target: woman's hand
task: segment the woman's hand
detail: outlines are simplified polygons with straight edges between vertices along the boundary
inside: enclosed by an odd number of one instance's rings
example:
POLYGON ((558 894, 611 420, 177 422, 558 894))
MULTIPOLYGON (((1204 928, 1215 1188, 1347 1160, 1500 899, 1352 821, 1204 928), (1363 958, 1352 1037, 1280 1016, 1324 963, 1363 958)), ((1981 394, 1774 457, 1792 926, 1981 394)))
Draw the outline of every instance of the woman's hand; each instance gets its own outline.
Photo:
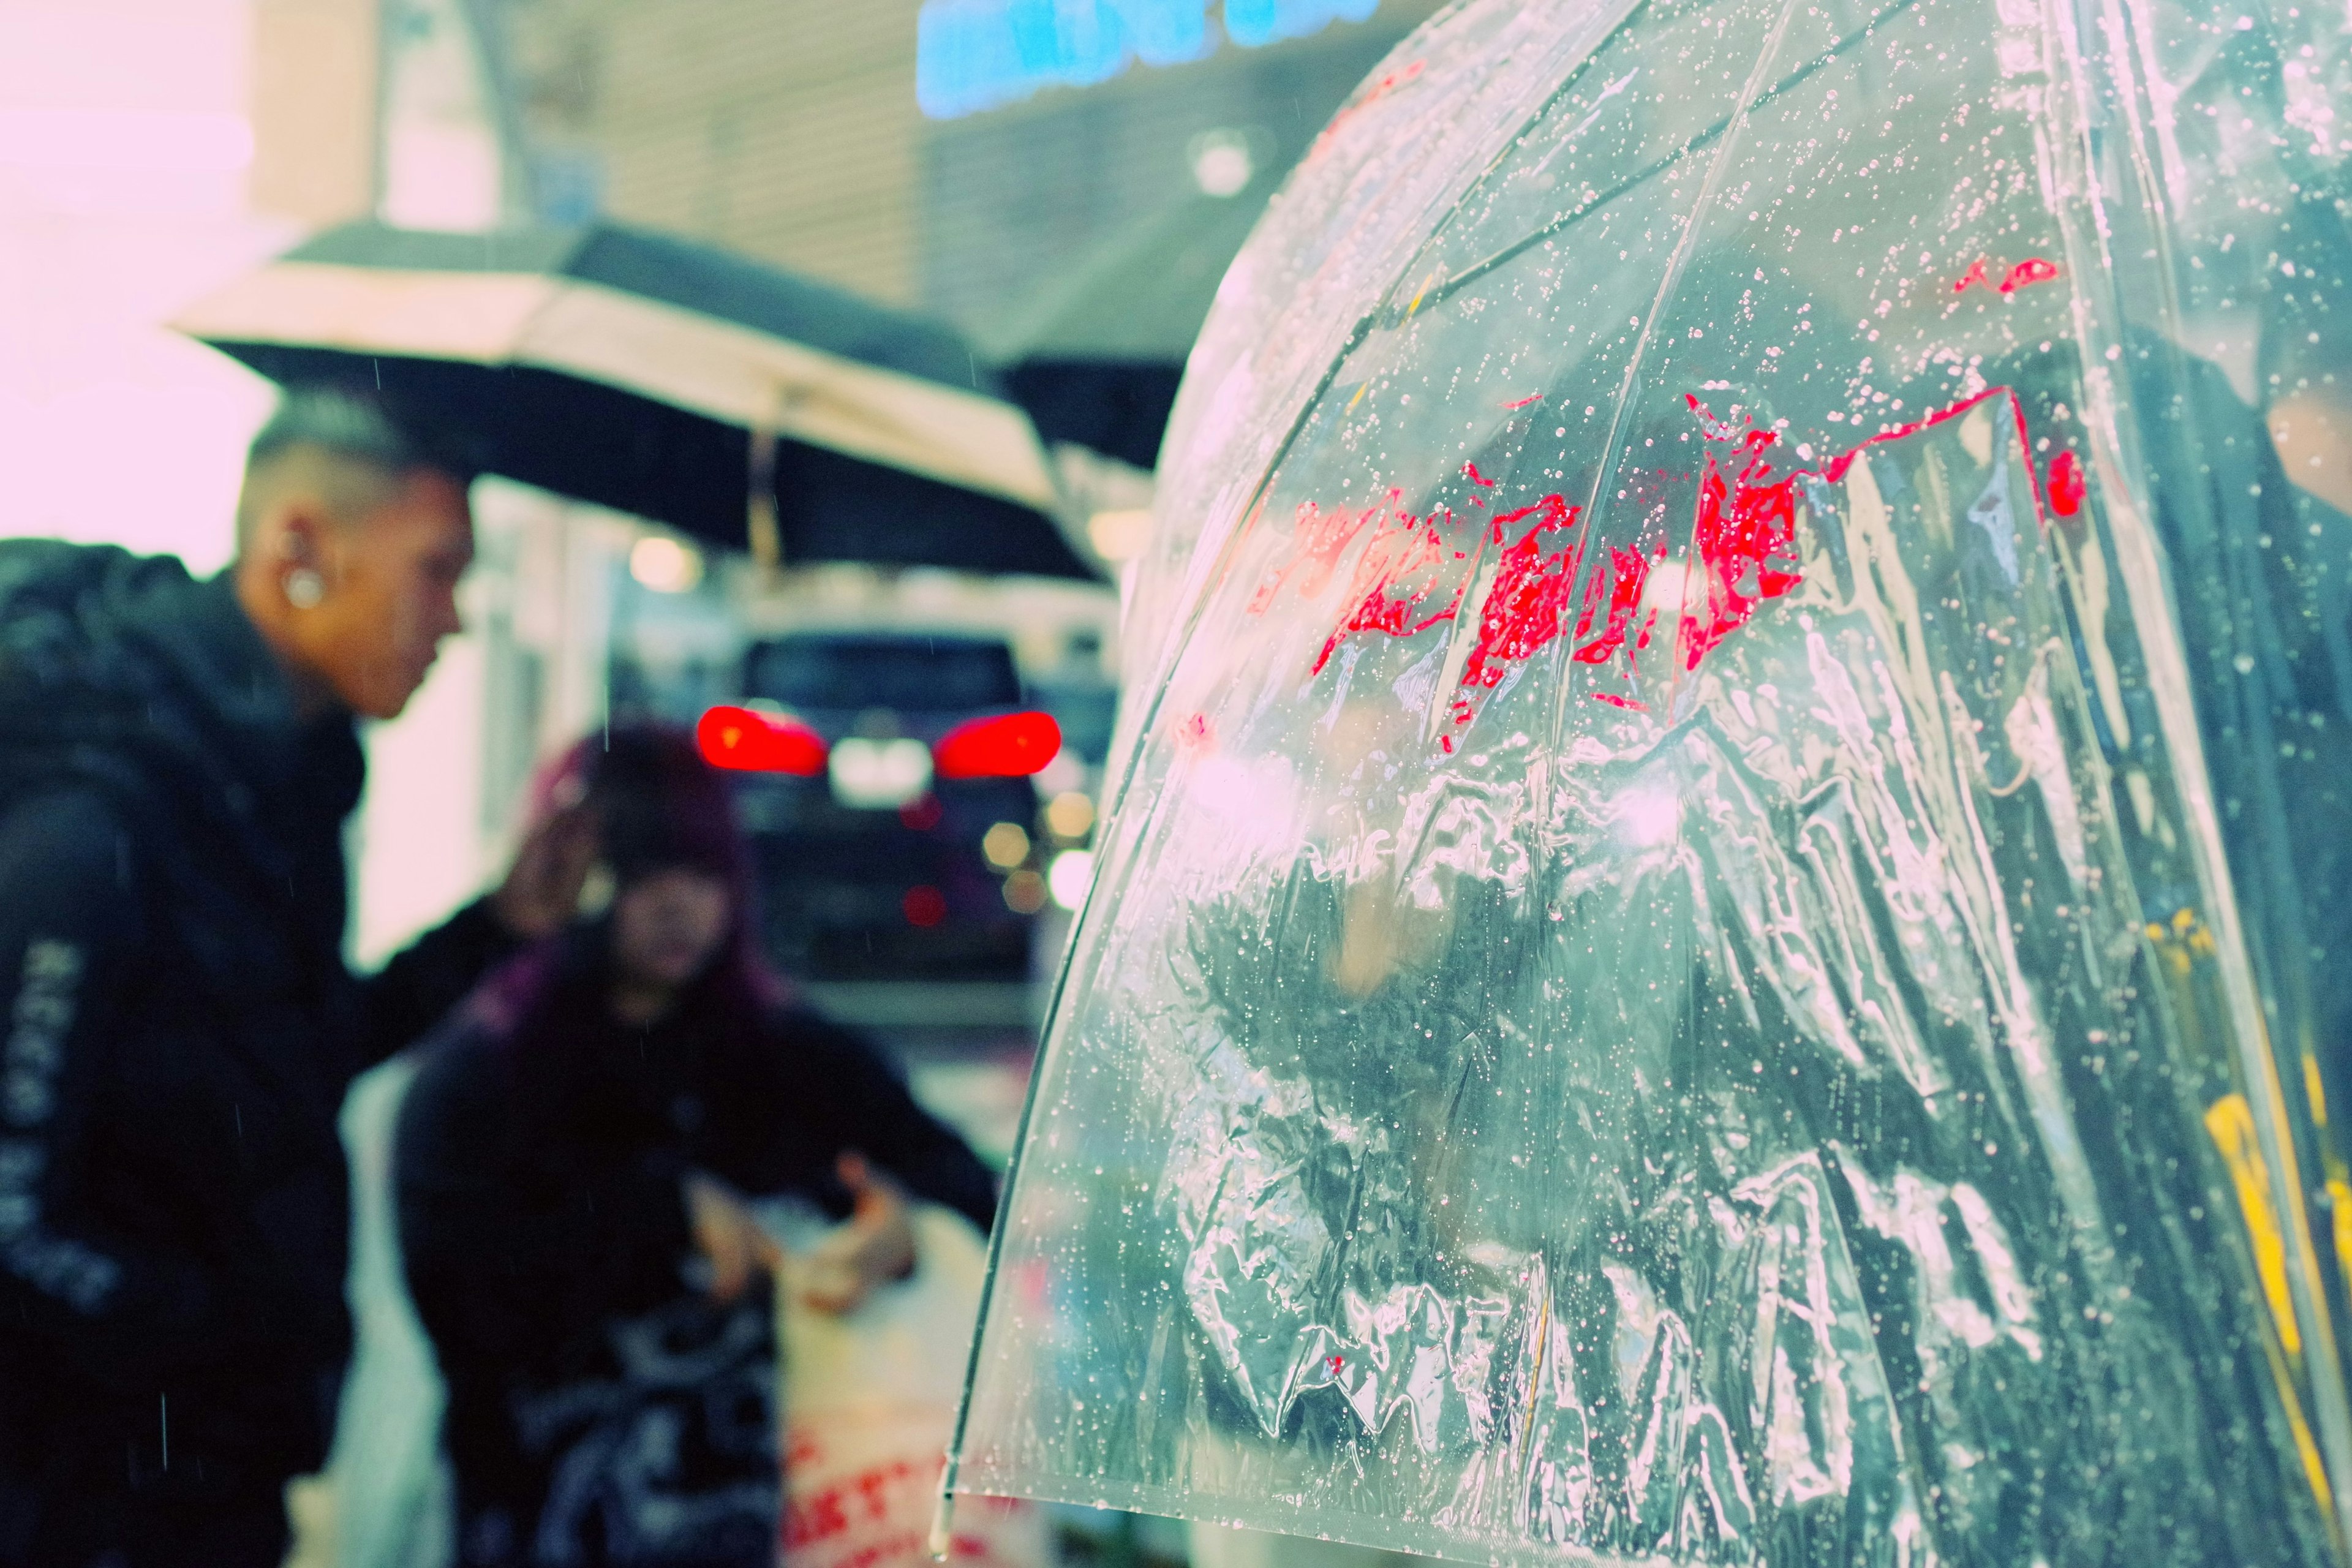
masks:
POLYGON ((854 1208, 850 1219, 794 1270, 803 1301, 817 1310, 839 1314, 856 1310, 878 1285, 906 1277, 918 1261, 909 1208, 900 1189, 885 1175, 871 1169, 862 1156, 850 1152, 842 1156, 837 1166, 838 1176, 854 1196, 854 1208))
POLYGON ((709 1294, 722 1305, 741 1297, 758 1273, 775 1274, 782 1263, 782 1249, 756 1220, 741 1198, 725 1184, 703 1173, 691 1173, 683 1180, 684 1198, 694 1244, 709 1268, 709 1294))
POLYGON ((577 912, 584 885, 599 852, 597 820, 588 805, 576 802, 558 806, 530 825, 502 882, 490 898, 491 912, 513 937, 536 941, 562 929, 577 912))

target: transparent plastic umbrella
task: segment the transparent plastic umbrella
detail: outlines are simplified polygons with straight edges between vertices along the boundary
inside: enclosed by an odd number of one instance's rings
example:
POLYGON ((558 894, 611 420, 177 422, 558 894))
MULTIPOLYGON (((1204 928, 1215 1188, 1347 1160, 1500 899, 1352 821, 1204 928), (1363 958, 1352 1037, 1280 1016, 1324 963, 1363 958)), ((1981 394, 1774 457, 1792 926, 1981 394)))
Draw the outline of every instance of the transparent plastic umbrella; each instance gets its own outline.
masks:
POLYGON ((1662 0, 1590 6, 1471 0, 1434 19, 1377 71, 1303 165, 1237 261, 1187 371, 1128 636, 1129 688, 1097 880, 1069 952, 1004 1217, 950 1484, 1493 1561, 1887 1564, 2339 1562, 2352 1474, 2342 1331, 2352 1194, 2325 1124, 2352 1044, 2352 17, 2334 9, 2115 0, 1662 0))

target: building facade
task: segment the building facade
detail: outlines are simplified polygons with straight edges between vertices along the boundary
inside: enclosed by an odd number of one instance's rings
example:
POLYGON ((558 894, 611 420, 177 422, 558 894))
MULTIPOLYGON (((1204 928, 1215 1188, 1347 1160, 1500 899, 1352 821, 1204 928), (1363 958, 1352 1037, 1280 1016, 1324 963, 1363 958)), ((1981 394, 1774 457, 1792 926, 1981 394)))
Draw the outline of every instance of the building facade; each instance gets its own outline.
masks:
MULTIPOLYGON (((573 220, 593 211, 704 237, 897 303, 938 312, 987 342, 1094 250, 1202 189, 1204 153, 1211 181, 1229 177, 1236 153, 1251 164, 1242 178, 1289 166, 1373 63, 1437 8, 1433 0, 1359 0, 1307 16, 1315 30, 1244 47, 1230 34, 1260 37, 1280 27, 1244 20, 1241 0, 1203 14, 1200 58, 1158 67, 1135 60, 1093 85, 1046 85, 1003 105, 937 120, 925 116, 918 77, 925 34, 944 13, 1002 12, 1008 39, 1037 12, 1063 19, 1113 9, 1097 0, 1042 5, 1034 0, 495 0, 496 37, 542 216, 573 220)), ((1180 8, 1130 0, 1121 14, 1180 8)))

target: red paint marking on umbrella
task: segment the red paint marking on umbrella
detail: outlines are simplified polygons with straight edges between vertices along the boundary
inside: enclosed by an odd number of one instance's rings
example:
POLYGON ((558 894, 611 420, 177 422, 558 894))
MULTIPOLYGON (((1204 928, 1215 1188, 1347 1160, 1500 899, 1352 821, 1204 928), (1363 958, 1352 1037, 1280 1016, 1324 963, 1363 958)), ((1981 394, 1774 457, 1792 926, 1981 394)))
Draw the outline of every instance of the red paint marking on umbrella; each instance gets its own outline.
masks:
POLYGON ((2000 292, 2007 296, 2027 286, 2054 279, 2060 275, 2058 267, 2049 260, 2039 258, 2029 258, 2011 268, 1999 287, 2000 292))
MULTIPOLYGON (((1318 674, 1348 635, 1370 630, 1402 638, 1458 617, 1486 542, 1499 551, 1471 646, 1449 706, 1448 730, 1465 726, 1512 668, 1565 635, 1574 661, 1601 667, 1648 647, 1662 608, 1640 614, 1653 569, 1668 552, 1615 546, 1577 590, 1585 554, 1580 510, 1555 493, 1493 518, 1472 550, 1450 548, 1440 527, 1455 520, 1443 510, 1423 520, 1382 507, 1380 525, 1356 561, 1341 618, 1314 663, 1318 674)), ((1675 633, 1682 668, 1692 670, 1768 602, 1790 593, 1803 582, 1795 523, 1798 485, 1808 479, 1840 483, 1870 446, 1907 437, 1969 412, 1992 396, 2009 395, 2021 452, 2030 446, 2023 416, 2010 387, 1997 386, 1908 424, 1885 428, 1814 468, 1780 472, 1768 458, 1782 442, 1777 430, 1755 427, 1735 406, 1732 419, 1720 418, 1693 395, 1685 399, 1710 446, 1699 472, 1689 575, 1700 602, 1683 604, 1675 633)), ((2051 466, 2048 491, 2053 511, 2071 517, 2083 504, 2083 476, 2073 453, 2061 453, 2051 466)), ((1648 704, 1622 693, 1592 691, 1592 699, 1629 711, 1650 711, 1648 704)), ((1467 462, 1464 472, 1482 487, 1495 484, 1467 462)), ((1456 739, 1440 735, 1441 751, 1453 754, 1456 739)), ((2042 487, 2030 485, 2039 518, 2042 487)), ((1662 481, 1687 478, 1658 469, 1662 481)))
MULTIPOLYGON (((1499 545, 1508 526, 1533 517, 1534 522, 1517 541, 1502 550, 1495 580, 1480 610, 1477 634, 1459 679, 1464 692, 1499 685, 1509 663, 1525 659, 1559 635, 1582 551, 1573 540, 1547 552, 1540 542, 1549 534, 1562 534, 1578 526, 1581 511, 1555 494, 1493 520, 1493 538, 1499 545)), ((1456 700, 1456 723, 1469 718, 1467 700, 1456 700)))
POLYGON ((1391 489, 1381 501, 1360 510, 1341 508, 1326 510, 1314 502, 1301 502, 1295 514, 1289 552, 1267 571, 1245 608, 1248 614, 1263 614, 1286 586, 1295 590, 1300 598, 1314 599, 1325 593, 1340 556, 1369 524, 1384 520, 1401 500, 1402 491, 1391 489))
POLYGON ((1179 746, 1189 751, 1205 750, 1213 743, 1213 730, 1210 721, 1204 713, 1193 712, 1180 719, 1175 726, 1179 746))
POLYGON ((2086 494, 2086 483, 2080 463, 2074 452, 2067 450, 2059 453, 2050 461, 2047 491, 2051 510, 2060 517, 2074 517, 2080 511, 2086 494))
POLYGON ((1328 1364, 1330 1371, 1335 1375, 1339 1373, 1344 1364, 1344 1356, 1338 1354, 1333 1354, 1328 1358, 1328 1364))
MULTIPOLYGON (((1638 611, 1652 562, 1639 549, 1612 546, 1610 550, 1606 619, 1600 635, 1576 644, 1572 658, 1584 664, 1603 664, 1624 647, 1633 615, 1638 611)), ((1578 640, 1587 637, 1602 595, 1604 574, 1596 572, 1590 582, 1581 616, 1574 635, 1578 640)), ((1663 543, 1658 553, 1663 558, 1663 543)))
POLYGON ((1963 292, 1972 285, 1980 285, 2006 296, 2030 285, 2053 280, 2060 276, 2060 269, 2054 263, 2041 258, 2029 258, 2010 268, 1999 284, 1992 283, 1985 258, 1979 258, 1954 285, 1954 292, 1963 292))
MULTIPOLYGON (((1747 459, 1728 479, 1713 451, 1706 455, 1693 526, 1693 548, 1705 596, 1694 614, 1687 609, 1678 633, 1685 668, 1695 670, 1706 653, 1749 620, 1761 602, 1787 594, 1802 581, 1795 548, 1794 476, 1774 480, 1772 468, 1760 453, 1777 438, 1771 431, 1749 430, 1735 443, 1747 459)), ((1728 439, 1714 424, 1707 433, 1711 439, 1728 439)), ((1710 418, 1694 398, 1693 405, 1705 422, 1710 418)))
POLYGON ((1542 401, 1545 395, 1539 393, 1516 401, 1507 402, 1501 405, 1505 410, 1515 411, 1529 407, 1542 401))
MULTIPOLYGON (((1842 482, 1846 473, 1870 446, 1907 437, 1964 415, 1993 397, 2009 393, 2013 397, 2012 389, 2005 385, 1988 387, 1985 391, 1912 422, 1886 428, 1824 464, 1819 476, 1832 483, 1842 482)), ((2021 451, 2029 445, 2021 408, 2011 402, 2021 451)))
MULTIPOLYGON (((1736 442, 1748 459, 1728 480, 1711 453, 1702 479, 1693 542, 1706 600, 1694 614, 1686 607, 1681 636, 1685 668, 1695 669, 1705 655, 1749 619, 1762 601, 1786 595, 1801 582, 1794 539, 1794 490, 1799 479, 1811 477, 1839 484, 1872 445, 1906 438, 1958 417, 1996 396, 2009 395, 2021 453, 2031 448, 2021 408, 2010 387, 1996 386, 1913 422, 1889 427, 1825 462, 1818 471, 1800 469, 1780 479, 1760 454, 1778 438, 1769 431, 1749 430, 1736 442)), ((1694 398, 1689 401, 1713 439, 1729 440, 1736 432, 1717 420, 1694 398)), ((2053 510, 2058 510, 2057 465, 2053 465, 2053 510)), ((2079 507, 2079 490, 2069 495, 2079 507)))
POLYGON ((1360 554, 1342 603, 1348 607, 1314 661, 1313 673, 1320 673, 1342 641, 1353 632, 1374 631, 1404 638, 1455 616, 1467 584, 1466 573, 1453 584, 1453 593, 1436 608, 1430 602, 1443 589, 1439 570, 1449 552, 1437 522, 1451 514, 1441 512, 1421 520, 1399 512, 1392 522, 1385 518, 1360 554))
POLYGON ((1473 483, 1485 488, 1492 488, 1498 482, 1482 475, 1474 461, 1465 461, 1464 465, 1464 473, 1473 483))
POLYGON ((1511 665, 1527 659, 1566 632, 1573 661, 1601 666, 1624 650, 1654 559, 1635 547, 1610 546, 1605 563, 1587 577, 1572 627, 1568 617, 1586 550, 1583 538, 1569 539, 1550 549, 1543 548, 1546 536, 1563 536, 1579 524, 1581 511, 1553 494, 1528 507, 1496 519, 1496 540, 1500 543, 1505 525, 1532 517, 1536 520, 1525 535, 1500 554, 1496 579, 1481 608, 1477 637, 1465 665, 1452 714, 1454 724, 1465 724, 1475 714, 1477 692, 1499 685, 1511 665))
MULTIPOLYGON (((1651 566, 1665 553, 1662 544, 1654 558, 1636 548, 1612 547, 1600 569, 1584 581, 1580 603, 1577 586, 1584 557, 1583 541, 1571 535, 1581 511, 1554 494, 1494 518, 1484 531, 1499 554, 1452 703, 1450 721, 1458 727, 1474 718, 1481 693, 1500 685, 1511 668, 1565 635, 1575 661, 1601 666, 1624 651, 1635 627, 1651 566), (1527 528, 1513 539, 1515 524, 1527 528)), ((1402 514, 1384 520, 1358 558, 1342 616, 1312 666, 1318 674, 1348 636, 1365 631, 1404 638, 1458 617, 1475 566, 1471 551, 1447 548, 1440 524, 1454 521, 1443 511, 1423 520, 1402 514)), ((1655 614, 1638 632, 1644 646, 1655 614)), ((1465 464, 1470 476, 1486 485, 1492 482, 1465 464)))

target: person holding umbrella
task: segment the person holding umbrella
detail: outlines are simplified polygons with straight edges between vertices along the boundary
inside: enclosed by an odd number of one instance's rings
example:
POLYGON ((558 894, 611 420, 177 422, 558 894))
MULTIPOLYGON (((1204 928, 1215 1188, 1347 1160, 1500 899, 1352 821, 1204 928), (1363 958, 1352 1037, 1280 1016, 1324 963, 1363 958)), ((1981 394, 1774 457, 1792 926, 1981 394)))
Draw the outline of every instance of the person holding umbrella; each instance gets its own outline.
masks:
POLYGON ((365 781, 356 721, 398 715, 459 623, 454 593, 474 551, 465 466, 373 396, 297 388, 253 443, 239 506, 237 559, 218 577, 198 582, 176 561, 38 540, 0 544, 0 1564, 63 1568, 161 1563, 273 1568, 286 1552, 285 1483, 320 1462, 351 1338, 343 1296, 348 1200, 335 1112, 350 1078, 430 1026, 496 961, 569 919, 593 851, 580 813, 553 813, 532 829, 501 886, 364 980, 344 967, 345 824, 365 781))
POLYGON ((656 522, 769 565, 844 562, 1102 581, 1070 530, 1051 464, 1026 413, 1003 398, 971 344, 951 328, 704 244, 611 223, 478 235, 419 232, 362 221, 326 231, 184 309, 176 327, 278 382, 350 380, 436 411, 463 430, 480 469, 656 522))

